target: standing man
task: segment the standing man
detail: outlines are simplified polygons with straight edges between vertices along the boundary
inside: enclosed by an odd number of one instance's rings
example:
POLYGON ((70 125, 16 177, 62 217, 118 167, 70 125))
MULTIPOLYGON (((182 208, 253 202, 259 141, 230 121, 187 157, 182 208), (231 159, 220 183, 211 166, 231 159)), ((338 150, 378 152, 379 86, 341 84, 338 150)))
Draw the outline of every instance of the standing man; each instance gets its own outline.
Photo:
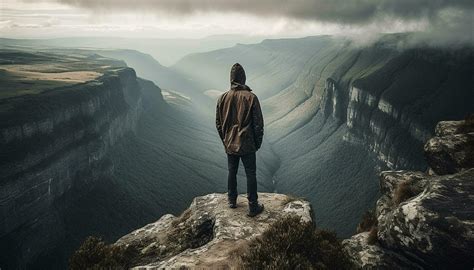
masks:
POLYGON ((244 164, 247 180, 247 193, 249 204, 249 211, 248 216, 253 217, 262 212, 264 208, 263 205, 258 203, 256 172, 256 151, 260 148, 263 139, 264 123, 260 105, 257 97, 247 85, 245 85, 246 79, 245 71, 241 65, 237 63, 232 66, 230 76, 230 81, 231 85, 230 90, 221 95, 217 102, 216 113, 216 127, 226 150, 228 161, 228 202, 230 208, 236 208, 237 192, 237 174, 240 158, 244 164))

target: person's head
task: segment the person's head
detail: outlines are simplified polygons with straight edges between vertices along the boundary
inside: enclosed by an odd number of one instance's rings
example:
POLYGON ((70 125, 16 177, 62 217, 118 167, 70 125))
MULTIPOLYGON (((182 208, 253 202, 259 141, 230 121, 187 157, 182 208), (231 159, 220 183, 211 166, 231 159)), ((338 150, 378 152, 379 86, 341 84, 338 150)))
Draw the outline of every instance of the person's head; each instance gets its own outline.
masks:
POLYGON ((238 63, 235 63, 232 67, 231 69, 230 76, 231 89, 238 90, 243 89, 250 90, 250 88, 249 87, 245 85, 246 81, 246 76, 244 68, 238 63))

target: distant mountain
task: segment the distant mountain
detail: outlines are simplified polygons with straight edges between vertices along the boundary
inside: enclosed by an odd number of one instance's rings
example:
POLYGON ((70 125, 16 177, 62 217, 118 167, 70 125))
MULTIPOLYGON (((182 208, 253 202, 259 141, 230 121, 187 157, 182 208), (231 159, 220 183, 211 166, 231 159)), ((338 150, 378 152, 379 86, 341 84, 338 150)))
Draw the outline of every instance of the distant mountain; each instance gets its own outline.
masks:
POLYGON ((215 35, 207 37, 192 39, 186 39, 182 38, 178 39, 142 38, 101 37, 76 37, 64 38, 42 39, 11 39, 1 38, 0 43, 5 46, 10 45, 32 47, 38 48, 42 46, 48 47, 89 48, 118 49, 128 49, 137 50, 151 55, 166 66, 172 65, 181 58, 189 53, 204 52, 233 46, 238 43, 252 43, 259 42, 264 38, 259 36, 223 35, 215 35))
POLYGON ((171 67, 174 70, 178 71, 194 81, 199 82, 202 91, 213 89, 227 90, 229 85, 229 77, 230 67, 237 62, 243 64, 247 74, 247 80, 250 86, 255 88, 256 92, 262 100, 270 97, 278 93, 293 84, 298 75, 305 72, 308 67, 307 63, 313 56, 323 52, 318 51, 333 45, 338 46, 330 36, 325 37, 312 37, 297 39, 287 39, 265 40, 261 43, 245 45, 239 44, 231 48, 217 50, 205 53, 199 53, 191 54, 186 56, 171 67))

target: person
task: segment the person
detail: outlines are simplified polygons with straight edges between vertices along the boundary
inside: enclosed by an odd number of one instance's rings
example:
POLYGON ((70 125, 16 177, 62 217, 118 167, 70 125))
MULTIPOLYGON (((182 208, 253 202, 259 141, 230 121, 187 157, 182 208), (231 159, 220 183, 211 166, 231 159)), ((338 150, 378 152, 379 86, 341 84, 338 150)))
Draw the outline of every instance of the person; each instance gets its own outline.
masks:
POLYGON ((248 216, 253 217, 262 212, 264 208, 263 204, 258 203, 256 171, 256 152, 261 146, 263 138, 264 128, 264 123, 260 105, 258 98, 246 84, 246 75, 242 66, 238 62, 232 66, 230 74, 230 89, 219 97, 216 108, 216 127, 226 151, 228 163, 228 203, 230 208, 237 208, 237 173, 239 165, 239 159, 243 162, 247 179, 247 196, 249 204, 249 209, 248 216))

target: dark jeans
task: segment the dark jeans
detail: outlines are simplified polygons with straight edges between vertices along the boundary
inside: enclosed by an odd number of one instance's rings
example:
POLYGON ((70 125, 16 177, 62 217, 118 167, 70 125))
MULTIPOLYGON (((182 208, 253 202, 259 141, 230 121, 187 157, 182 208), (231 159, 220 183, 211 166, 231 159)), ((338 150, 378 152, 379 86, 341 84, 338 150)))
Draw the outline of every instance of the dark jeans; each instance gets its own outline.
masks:
POLYGON ((256 168, 256 156, 255 152, 250 154, 240 156, 227 154, 228 160, 228 196, 229 200, 236 200, 238 195, 237 190, 237 174, 239 165, 239 161, 241 158, 244 165, 247 180, 247 194, 249 203, 257 203, 258 198, 257 191, 256 168))

